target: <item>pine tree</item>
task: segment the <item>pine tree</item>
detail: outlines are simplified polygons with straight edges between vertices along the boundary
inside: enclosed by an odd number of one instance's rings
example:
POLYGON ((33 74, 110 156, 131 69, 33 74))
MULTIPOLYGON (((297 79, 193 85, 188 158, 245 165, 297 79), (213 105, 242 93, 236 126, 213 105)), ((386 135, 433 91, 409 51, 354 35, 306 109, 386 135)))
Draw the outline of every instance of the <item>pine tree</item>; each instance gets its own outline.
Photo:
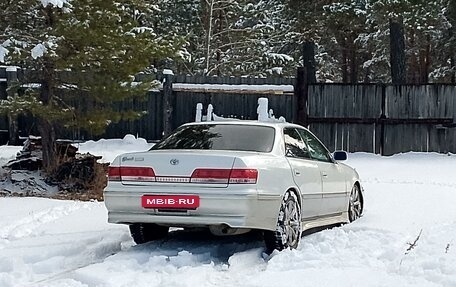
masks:
POLYGON ((37 119, 39 132, 42 138, 43 150, 43 167, 48 170, 53 167, 55 160, 55 126, 60 125, 65 127, 78 126, 94 132, 102 132, 108 124, 124 119, 138 118, 142 112, 126 111, 116 112, 112 103, 134 98, 143 97, 152 84, 150 81, 134 82, 134 75, 149 67, 152 61, 176 52, 178 48, 173 43, 155 34, 153 28, 139 25, 146 14, 153 13, 156 7, 144 4, 140 1, 68 0, 19 0, 8 3, 2 2, 3 8, 0 13, 0 29, 6 32, 0 35, 1 50, 0 59, 8 64, 23 67, 36 72, 28 74, 33 76, 33 81, 40 83, 40 89, 28 89, 23 96, 10 97, 2 103, 2 111, 11 111, 20 106, 20 112, 32 113, 37 119))
POLYGON ((160 0, 156 2, 159 10, 152 21, 156 27, 164 34, 172 34, 181 37, 186 41, 180 57, 173 58, 177 72, 196 74, 219 75, 258 75, 263 76, 273 74, 289 73, 294 74, 294 59, 290 55, 296 51, 293 40, 289 35, 291 28, 289 18, 285 13, 285 7, 281 0, 232 0, 228 1, 216 0, 160 0))
POLYGON ((430 1, 418 0, 392 1, 387 0, 371 0, 367 2, 368 12, 366 27, 366 32, 360 37, 360 41, 365 49, 369 51, 371 58, 366 61, 364 65, 372 68, 371 80, 390 81, 389 69, 388 65, 389 61, 388 53, 389 29, 389 23, 390 19, 394 20, 399 18, 403 19, 406 41, 407 74, 407 81, 410 83, 426 83, 430 81, 437 81, 444 74, 442 70, 446 70, 446 60, 441 59, 441 52, 445 45, 445 40, 442 33, 448 29, 448 21, 445 15, 445 1, 439 0, 430 1))

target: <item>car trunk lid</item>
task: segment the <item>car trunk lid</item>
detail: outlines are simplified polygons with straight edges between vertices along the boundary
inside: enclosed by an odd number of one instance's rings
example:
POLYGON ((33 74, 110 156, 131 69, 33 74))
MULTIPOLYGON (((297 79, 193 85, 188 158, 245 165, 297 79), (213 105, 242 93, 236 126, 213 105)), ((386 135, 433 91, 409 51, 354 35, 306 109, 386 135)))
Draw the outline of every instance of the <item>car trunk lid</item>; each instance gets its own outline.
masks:
POLYGON ((120 159, 120 179, 123 185, 186 185, 210 187, 228 187, 228 179, 236 157, 232 154, 228 153, 216 153, 209 151, 204 152, 164 150, 155 151, 122 155, 120 159))

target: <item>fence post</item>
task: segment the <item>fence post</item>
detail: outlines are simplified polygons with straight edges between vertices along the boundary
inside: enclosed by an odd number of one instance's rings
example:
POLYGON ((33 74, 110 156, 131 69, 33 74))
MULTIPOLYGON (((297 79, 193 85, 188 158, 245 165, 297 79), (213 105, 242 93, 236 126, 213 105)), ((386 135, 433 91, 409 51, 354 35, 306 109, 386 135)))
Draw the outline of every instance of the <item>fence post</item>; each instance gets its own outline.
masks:
MULTIPOLYGON (((19 139, 18 132, 18 127, 17 114, 16 114, 9 112, 7 116, 8 120, 9 142, 8 140, 9 145, 16 145, 19 143, 18 140, 19 139)), ((17 67, 13 66, 11 67, 7 67, 6 69, 7 89, 7 95, 11 97, 15 95, 16 87, 18 84, 18 82, 17 67)))
POLYGON ((172 95, 173 97, 172 85, 174 77, 173 71, 169 69, 164 69, 163 72, 163 135, 166 136, 170 134, 173 129, 173 114, 172 95))
POLYGON ((296 80, 294 90, 294 115, 293 117, 295 122, 304 126, 307 126, 307 117, 308 119, 307 106, 308 86, 306 82, 306 71, 304 67, 298 67, 297 72, 296 80))
POLYGON ((380 148, 379 146, 380 155, 384 156, 385 154, 385 129, 386 109, 386 86, 385 84, 381 84, 380 86, 382 90, 382 100, 381 104, 382 104, 381 108, 380 125, 380 148))
POLYGON ((0 87, 0 100, 6 99, 7 98, 7 94, 6 89, 7 91, 6 74, 6 68, 0 67, 0 80, 2 83, 0 87))

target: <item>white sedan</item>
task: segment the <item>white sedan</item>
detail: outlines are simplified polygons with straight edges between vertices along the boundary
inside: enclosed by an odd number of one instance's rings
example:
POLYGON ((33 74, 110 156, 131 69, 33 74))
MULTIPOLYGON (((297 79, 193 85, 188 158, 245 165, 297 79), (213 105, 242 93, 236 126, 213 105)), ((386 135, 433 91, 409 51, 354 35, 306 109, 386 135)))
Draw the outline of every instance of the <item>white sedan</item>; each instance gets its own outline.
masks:
POLYGON ((288 123, 274 123, 254 121, 233 121, 229 122, 209 122, 185 124, 158 143, 149 151, 123 154, 117 157, 109 168, 109 180, 104 192, 105 203, 108 210, 108 222, 128 224, 134 241, 138 244, 165 237, 170 227, 207 228, 216 235, 240 234, 255 229, 263 230, 266 246, 269 251, 298 247, 302 231, 312 228, 354 221, 361 216, 363 209, 363 195, 358 174, 353 168, 338 162, 347 158, 346 152, 329 153, 327 149, 311 132, 301 126, 288 123))

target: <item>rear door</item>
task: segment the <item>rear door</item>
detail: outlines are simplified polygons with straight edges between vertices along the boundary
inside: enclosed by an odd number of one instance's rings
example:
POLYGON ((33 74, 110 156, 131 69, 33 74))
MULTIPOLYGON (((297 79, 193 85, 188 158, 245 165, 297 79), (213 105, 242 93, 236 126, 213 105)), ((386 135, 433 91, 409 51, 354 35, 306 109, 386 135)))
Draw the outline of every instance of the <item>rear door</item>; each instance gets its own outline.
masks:
POLYGON ((315 136, 306 130, 302 129, 298 129, 299 134, 301 135, 308 147, 311 158, 317 163, 322 180, 323 190, 323 196, 320 215, 330 215, 337 214, 344 211, 347 202, 346 179, 341 166, 333 161, 327 149, 315 136))
POLYGON ((302 196, 302 214, 303 218, 311 218, 319 215, 322 198, 322 183, 318 163, 311 159, 308 149, 301 137, 295 128, 284 128, 284 136, 286 157, 291 167, 294 180, 301 192, 302 196))

